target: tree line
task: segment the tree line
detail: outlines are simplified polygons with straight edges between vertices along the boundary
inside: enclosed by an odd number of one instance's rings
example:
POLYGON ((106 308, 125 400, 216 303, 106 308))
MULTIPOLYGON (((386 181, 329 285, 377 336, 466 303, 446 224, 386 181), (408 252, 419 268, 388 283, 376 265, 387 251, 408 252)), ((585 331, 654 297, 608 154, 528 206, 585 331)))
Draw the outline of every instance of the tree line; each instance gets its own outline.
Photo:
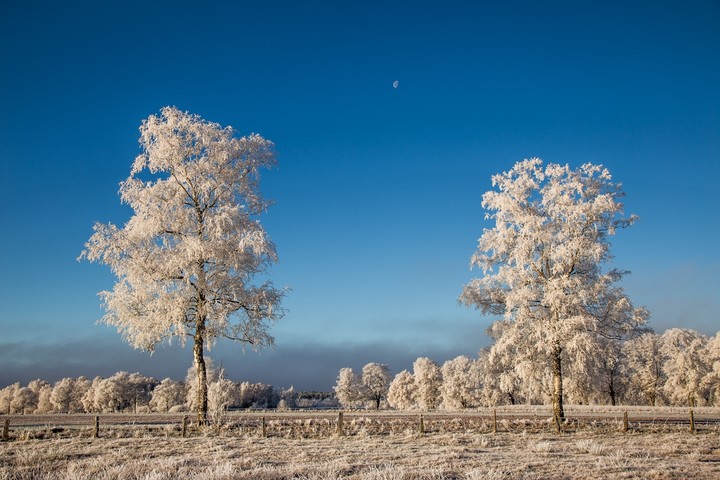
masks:
MULTIPOLYGON (((577 404, 697 406, 720 406, 720 332, 711 337, 690 329, 672 328, 661 334, 647 332, 627 340, 609 340, 603 344, 597 344, 594 351, 563 358, 566 370, 563 389, 566 402, 577 404)), ((413 364, 412 371, 404 370, 392 377, 386 364, 368 363, 358 375, 349 367, 340 370, 334 389, 339 402, 345 408, 390 408, 400 410, 449 410, 515 404, 546 404, 551 402, 553 390, 552 373, 544 362, 527 361, 524 350, 507 350, 504 345, 496 344, 481 351, 476 360, 461 355, 440 365, 427 357, 418 358, 413 364)))
MULTIPOLYGON (((40 379, 34 380, 23 386, 18 382, 0 389, 0 414, 89 413, 115 413, 119 412, 140 413, 172 413, 194 411, 197 407, 197 377, 195 368, 191 366, 184 381, 167 378, 160 380, 137 373, 118 372, 108 378, 96 377, 91 380, 83 376, 76 378, 64 378, 52 384, 40 379)), ((222 368, 214 369, 211 359, 207 358, 208 386, 208 412, 214 421, 230 409, 286 409, 337 405, 331 395, 320 392, 298 392, 292 387, 278 390, 271 385, 263 383, 237 382, 227 379, 222 368)))

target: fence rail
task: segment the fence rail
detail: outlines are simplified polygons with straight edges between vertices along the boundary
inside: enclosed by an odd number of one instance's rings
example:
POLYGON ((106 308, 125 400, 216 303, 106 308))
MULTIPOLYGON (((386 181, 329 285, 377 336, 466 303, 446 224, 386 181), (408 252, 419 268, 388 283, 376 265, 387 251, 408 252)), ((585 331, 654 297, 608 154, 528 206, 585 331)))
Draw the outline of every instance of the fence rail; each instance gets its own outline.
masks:
POLYGON ((104 414, 0 415, 3 424, 2 440, 7 440, 85 435, 96 437, 107 435, 123 436, 142 435, 175 435, 184 437, 200 433, 221 432, 226 435, 305 438, 338 435, 387 435, 412 433, 423 435, 442 433, 529 433, 548 432, 571 433, 581 431, 647 432, 686 431, 694 433, 711 432, 720 433, 720 413, 699 413, 693 410, 678 411, 660 414, 616 410, 610 413, 576 412, 566 414, 565 422, 559 422, 548 412, 509 412, 496 409, 479 412, 353 412, 324 411, 302 412, 229 412, 217 425, 197 426, 188 414, 104 414))

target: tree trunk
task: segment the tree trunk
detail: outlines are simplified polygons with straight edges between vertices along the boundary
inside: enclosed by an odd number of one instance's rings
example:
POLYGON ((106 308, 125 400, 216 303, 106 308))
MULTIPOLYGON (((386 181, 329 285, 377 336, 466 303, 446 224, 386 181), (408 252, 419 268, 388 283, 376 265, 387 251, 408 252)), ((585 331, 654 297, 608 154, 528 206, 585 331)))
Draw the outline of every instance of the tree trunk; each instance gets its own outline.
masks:
POLYGON ((560 421, 565 421, 563 402, 563 389, 562 366, 562 347, 556 345, 553 350, 552 355, 552 365, 553 387, 552 399, 554 416, 560 421))
POLYGON ((204 320, 199 320, 194 337, 194 358, 197 375, 197 395, 196 399, 197 405, 197 419, 198 425, 202 425, 207 424, 208 401, 207 396, 207 381, 206 366, 204 358, 204 337, 205 329, 204 320))
POLYGON ((614 386, 614 378, 611 376, 609 380, 609 394, 612 407, 616 405, 616 394, 614 386))

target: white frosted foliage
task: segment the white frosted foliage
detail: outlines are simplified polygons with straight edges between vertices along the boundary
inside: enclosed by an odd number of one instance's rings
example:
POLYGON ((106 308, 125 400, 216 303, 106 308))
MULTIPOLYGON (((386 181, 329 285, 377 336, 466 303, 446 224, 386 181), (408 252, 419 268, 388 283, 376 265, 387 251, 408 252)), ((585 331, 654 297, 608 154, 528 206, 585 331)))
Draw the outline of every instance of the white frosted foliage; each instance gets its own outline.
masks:
POLYGON ((373 403, 375 409, 379 409, 382 399, 387 397, 388 388, 391 382, 391 377, 388 366, 384 364, 374 363, 368 363, 363 368, 361 381, 368 399, 373 403))
POLYGON ((393 408, 399 410, 407 410, 413 408, 415 405, 416 387, 414 379, 412 374, 406 370, 403 370, 396 375, 390 384, 387 397, 388 404, 393 408))
MULTIPOLYGON (((497 348, 519 352, 526 363, 542 362, 551 373, 554 413, 563 419, 562 364, 571 355, 580 364, 584 363, 578 356, 589 355, 596 350, 594 334, 619 338, 633 333, 648 317, 646 310, 634 308, 621 287, 615 285, 626 272, 603 268, 611 259, 609 239, 617 230, 631 225, 637 217, 623 215, 621 199, 623 195, 620 184, 614 183, 607 168, 587 163, 574 170, 567 165, 543 164, 542 160, 535 158, 516 163, 511 170, 491 177, 494 189, 484 193, 482 204, 494 226, 484 230, 470 264, 482 270, 483 276, 471 281, 464 289, 460 298, 463 303, 476 307, 484 314, 503 315, 502 327, 496 336, 497 348)), ((522 377, 532 376, 541 381, 543 372, 527 365, 514 370, 522 377)))
POLYGON ((684 404, 693 407, 701 401, 707 401, 709 396, 706 390, 708 375, 712 368, 708 360, 707 349, 708 339, 705 335, 690 329, 673 328, 666 331, 661 337, 662 346, 661 350, 665 358, 663 369, 666 379, 663 386, 665 395, 670 399, 672 403, 680 405, 684 404))
POLYGON ((423 410, 433 410, 440 406, 441 400, 442 373, 440 367, 432 360, 426 357, 419 357, 413 364, 413 375, 416 387, 416 401, 419 408, 423 410))
POLYGON ((481 382, 481 368, 479 362, 466 356, 460 356, 450 360, 446 361, 441 368, 442 382, 440 393, 442 398, 442 407, 447 410, 453 410, 464 409, 472 406, 476 406, 480 403, 482 387, 481 382))
MULTIPOLYGON (((165 107, 158 116, 152 115, 140 127, 142 153, 134 160, 129 177, 120 185, 121 201, 132 208, 134 214, 123 227, 98 222, 81 256, 109 266, 118 279, 114 289, 100 293, 106 312, 102 322, 116 327, 134 347, 152 351, 161 341, 177 338, 183 345, 188 338, 193 338, 195 361, 202 365, 198 375, 203 375, 201 352, 220 338, 228 338, 258 348, 274 343, 269 331, 270 324, 282 317, 280 302, 284 292, 274 287, 269 281, 256 285, 253 280, 277 260, 275 247, 256 217, 269 206, 258 190, 261 169, 275 165, 273 144, 256 134, 238 138, 232 128, 218 125, 172 107, 165 107)), ((207 397, 200 391, 198 416, 201 421, 205 417, 207 397)))
POLYGON ((351 368, 345 367, 340 369, 336 384, 334 388, 335 395, 343 408, 354 408, 363 404, 364 397, 363 391, 364 389, 361 381, 351 368))

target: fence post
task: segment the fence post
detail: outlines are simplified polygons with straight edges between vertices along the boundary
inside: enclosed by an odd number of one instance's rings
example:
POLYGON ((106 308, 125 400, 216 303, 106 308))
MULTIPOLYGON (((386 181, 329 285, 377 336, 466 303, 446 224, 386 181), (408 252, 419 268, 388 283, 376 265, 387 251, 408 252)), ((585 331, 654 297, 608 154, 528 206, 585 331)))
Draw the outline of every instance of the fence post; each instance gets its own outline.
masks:
POLYGON ((422 414, 419 417, 419 421, 418 426, 420 436, 425 434, 425 431, 424 418, 422 414))
POLYGON ((182 436, 184 438, 186 438, 187 434, 187 428, 188 418, 187 416, 183 416, 182 421, 182 428, 181 426, 182 436))
POLYGON ((689 413, 690 419, 690 432, 694 434, 695 433, 696 433, 695 423, 694 416, 694 411, 691 409, 689 413))
POLYGON ((497 433, 497 414, 496 409, 493 409, 493 433, 497 433))
POLYGON ((338 413, 337 427, 336 432, 337 437, 338 436, 343 436, 343 413, 342 411, 338 413))
POLYGON ((267 435, 266 418, 262 416, 261 421, 261 435, 264 439, 267 435))
POLYGON ((7 417, 4 421, 2 431, 2 440, 5 441, 9 440, 9 425, 10 421, 7 417))
POLYGON ((628 419, 628 412, 626 411, 624 412, 623 421, 623 432, 626 433, 627 433, 629 428, 628 419))
POLYGON ((94 419, 94 425, 93 434, 93 438, 98 438, 99 436, 99 416, 95 416, 94 419))

